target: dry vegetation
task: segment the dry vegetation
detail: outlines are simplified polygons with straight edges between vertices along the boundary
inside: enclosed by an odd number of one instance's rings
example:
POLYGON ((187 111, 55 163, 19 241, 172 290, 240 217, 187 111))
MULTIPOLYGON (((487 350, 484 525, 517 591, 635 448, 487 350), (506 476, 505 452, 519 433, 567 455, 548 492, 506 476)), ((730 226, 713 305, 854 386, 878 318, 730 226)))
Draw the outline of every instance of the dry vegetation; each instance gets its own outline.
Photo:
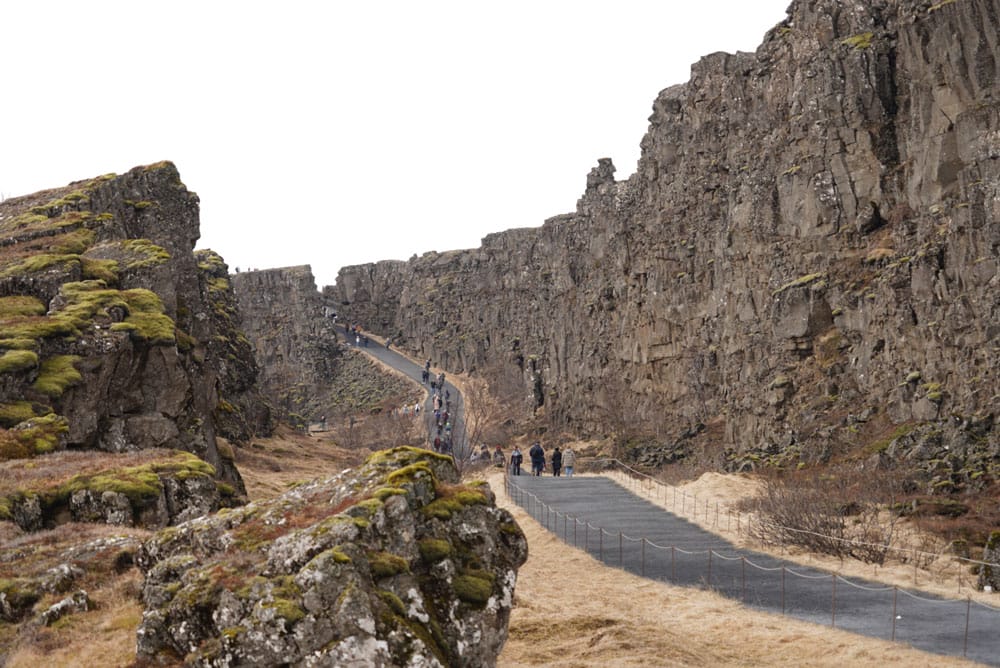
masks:
MULTIPOLYGON (((510 509, 529 537, 530 555, 519 576, 509 640, 498 662, 502 667, 534 666, 765 665, 972 665, 962 660, 931 655, 893 644, 749 609, 713 593, 653 582, 599 563, 584 552, 563 543, 503 497, 501 475, 487 469, 500 503, 510 509)), ((94 556, 84 585, 97 605, 96 610, 69 616, 51 628, 29 629, 0 624, 0 646, 11 650, 4 665, 13 667, 101 665, 124 666, 134 663, 135 632, 142 614, 137 595, 142 581, 136 569, 124 567, 118 554, 94 556)), ((305 434, 288 430, 236 450, 236 459, 251 499, 271 497, 301 481, 336 473, 361 461, 370 451, 337 446, 331 432, 305 434)), ((95 525, 68 525, 55 530, 26 535, 4 522, 0 526, 0 578, 20 574, 27 561, 40 570, 58 562, 68 547, 90 538, 127 535, 142 539, 148 532, 95 525)), ((734 506, 760 488, 752 477, 707 474, 679 488, 682 493, 734 506)), ((781 556, 837 571, 912 586, 912 567, 907 564, 868 565, 800 552, 781 556)), ((65 477, 92 463, 67 452, 51 463, 65 477)), ((635 491, 670 509, 672 499, 661 491, 632 487, 635 491)), ((721 530, 714 514, 700 511, 695 521, 711 530, 721 530)), ((720 531, 730 540, 760 549, 748 536, 720 531)), ((18 467, 19 485, 45 474, 18 467)), ((955 591, 952 583, 924 587, 931 592, 955 591)), ((921 572, 921 585, 930 584, 932 573, 921 572)), ((150 455, 137 453, 135 463, 150 455)))
MULTIPOLYGON (((895 644, 749 609, 713 593, 654 582, 602 564, 582 551, 565 544, 504 498, 501 491, 497 500, 511 511, 529 538, 529 559, 519 573, 509 638, 497 664, 503 668, 546 665, 579 668, 606 666, 866 666, 870 665, 945 666, 975 665, 964 660, 933 655, 895 644)), ((502 491, 502 476, 495 474, 490 479, 495 490, 502 491)))

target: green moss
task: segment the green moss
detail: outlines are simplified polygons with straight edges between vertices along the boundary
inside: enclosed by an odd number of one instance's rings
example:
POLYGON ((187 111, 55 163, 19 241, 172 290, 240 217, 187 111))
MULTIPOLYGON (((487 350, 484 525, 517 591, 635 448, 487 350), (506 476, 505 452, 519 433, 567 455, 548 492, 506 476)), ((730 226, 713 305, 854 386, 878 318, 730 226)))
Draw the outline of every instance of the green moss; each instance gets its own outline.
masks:
POLYGON ((5 278, 39 273, 55 267, 61 267, 61 271, 69 272, 74 265, 79 265, 79 255, 71 254, 40 253, 28 257, 0 272, 0 276, 5 278))
POLYGON ((866 49, 871 46, 874 35, 872 32, 865 32, 841 40, 841 44, 856 49, 866 49))
POLYGON ((126 264, 126 269, 141 269, 160 265, 168 261, 171 257, 169 252, 165 249, 153 243, 147 239, 131 239, 123 241, 121 246, 135 257, 126 264))
POLYGON ((453 514, 459 513, 463 509, 463 505, 458 499, 450 497, 441 497, 424 506, 422 511, 426 516, 438 519, 447 520, 451 518, 453 514))
POLYGON ((927 10, 928 14, 935 12, 946 6, 956 1, 954 0, 942 0, 942 1, 931 6, 927 10))
POLYGON ((913 371, 908 374, 905 379, 905 383, 913 383, 917 382, 921 379, 922 375, 919 371, 913 371))
POLYGON ((39 344, 36 340, 28 338, 5 338, 0 340, 0 349, 11 350, 35 350, 39 344))
POLYGON ((329 550, 329 552, 333 559, 335 563, 340 564, 347 564, 352 563, 351 557, 344 552, 342 550, 340 547, 335 547, 329 550))
POLYGON ((221 635, 227 640, 232 640, 245 633, 246 633, 246 627, 240 626, 233 627, 228 627, 222 630, 221 635))
POLYGON ((53 413, 49 413, 43 416, 31 418, 23 423, 21 429, 17 430, 16 437, 28 450, 30 454, 43 454, 53 451, 59 444, 59 435, 69 431, 69 425, 65 417, 53 413))
POLYGON ((425 476, 433 478, 433 473, 430 467, 426 462, 420 461, 402 467, 390 473, 385 480, 388 485, 396 487, 404 483, 413 482, 416 478, 425 476))
POLYGON ((172 345, 176 342, 174 321, 165 314, 163 305, 159 297, 151 291, 144 289, 134 289, 121 292, 121 297, 128 306, 129 313, 124 322, 115 323, 111 327, 112 331, 128 331, 132 337, 149 343, 153 345, 172 345))
POLYGON ((454 498, 460 503, 465 506, 474 505, 487 505, 487 498, 482 492, 466 489, 464 490, 460 490, 456 493, 454 498))
POLYGON ((424 538, 419 541, 418 546, 422 559, 427 562, 432 563, 439 561, 451 555, 452 551, 452 546, 448 541, 434 538, 424 538))
POLYGON ((383 487, 376 490, 373 494, 373 497, 383 502, 391 496, 402 495, 406 495, 406 490, 398 487, 383 487))
POLYGON ((39 375, 32 386, 34 390, 52 398, 60 397, 67 388, 82 381, 82 375, 73 365, 81 359, 74 355, 58 355, 45 359, 42 363, 39 375))
POLYGON ((505 522, 500 524, 500 532, 509 535, 514 535, 519 536, 524 534, 516 523, 510 522, 505 522))
POLYGON ((776 296, 781 293, 791 288, 804 286, 824 278, 824 273, 814 273, 798 278, 783 285, 776 290, 772 292, 772 296, 776 296))
POLYGON ((396 614, 404 618, 406 614, 406 606, 396 594, 390 591, 381 589, 376 591, 380 599, 396 614))
POLYGON ((0 297, 0 319, 19 316, 45 315, 47 308, 39 299, 31 296, 21 295, 12 295, 14 296, 0 297))
POLYGON ((462 601, 475 607, 484 607, 488 601, 492 594, 492 582, 488 579, 472 575, 465 574, 456 576, 453 581, 453 588, 456 596, 462 601))
POLYGON ((9 350, 0 356, 0 374, 7 374, 16 373, 30 369, 34 369, 38 364, 38 356, 34 351, 26 350, 9 350))
POLYGON ((400 556, 387 552, 377 552, 373 551, 368 553, 368 557, 370 569, 373 578, 377 580, 395 576, 401 573, 405 573, 409 572, 409 566, 407 560, 400 556))
POLYGON ((101 280, 110 285, 117 283, 119 266, 117 261, 112 259, 100 259, 94 258, 80 257, 82 274, 84 279, 92 280, 101 280))
POLYGON ((7 428, 12 427, 35 416, 35 412, 32 403, 27 401, 22 400, 9 403, 0 404, 0 426, 7 428))

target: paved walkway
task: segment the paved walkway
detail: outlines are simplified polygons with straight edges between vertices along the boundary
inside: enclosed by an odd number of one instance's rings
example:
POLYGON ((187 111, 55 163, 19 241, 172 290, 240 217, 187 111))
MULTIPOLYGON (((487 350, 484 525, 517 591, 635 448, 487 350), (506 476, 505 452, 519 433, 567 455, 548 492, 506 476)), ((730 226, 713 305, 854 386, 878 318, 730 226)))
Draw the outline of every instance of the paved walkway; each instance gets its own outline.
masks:
MULTIPOLYGON (((423 366, 414 362, 406 356, 371 339, 368 346, 356 346, 353 337, 348 336, 344 325, 336 325, 337 332, 344 337, 345 342, 363 352, 377 359, 401 373, 428 391, 422 410, 429 437, 426 446, 432 449, 433 433, 434 433, 433 412, 429 384, 422 384, 423 366)), ((453 426, 452 431, 456 449, 461 442, 464 447, 464 402, 461 394, 455 386, 447 380, 446 374, 444 387, 450 394, 452 407, 450 413, 453 426)), ((463 452, 456 452, 458 456, 463 452)))
POLYGON ((707 587, 752 607, 873 637, 901 642, 938 654, 962 656, 991 665, 1000 665, 1000 611, 966 600, 948 600, 910 592, 880 583, 838 576, 756 552, 738 549, 726 540, 635 495, 607 477, 585 476, 566 478, 521 476, 508 478, 511 497, 551 531, 604 562, 650 578, 688 586, 707 587))

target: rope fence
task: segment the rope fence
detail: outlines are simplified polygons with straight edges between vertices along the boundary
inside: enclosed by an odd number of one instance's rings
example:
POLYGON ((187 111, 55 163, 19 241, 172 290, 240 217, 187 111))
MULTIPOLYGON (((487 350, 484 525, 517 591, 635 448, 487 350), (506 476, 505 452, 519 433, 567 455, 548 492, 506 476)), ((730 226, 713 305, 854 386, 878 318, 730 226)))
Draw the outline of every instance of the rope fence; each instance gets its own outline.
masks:
MULTIPOLYGON (((755 537, 753 527, 753 515, 735 508, 723 502, 694 495, 642 472, 615 458, 605 458, 590 462, 596 471, 608 476, 634 491, 644 492, 655 500, 669 504, 673 513, 704 524, 720 532, 734 533, 739 537, 755 537)), ((889 545, 860 540, 827 535, 818 532, 775 524, 774 528, 791 533, 808 535, 853 546, 878 548, 897 555, 902 564, 908 562, 913 566, 914 587, 918 585, 918 576, 922 563, 928 571, 930 566, 944 559, 945 563, 941 567, 942 571, 952 565, 958 564, 958 593, 962 594, 964 574, 970 566, 987 566, 1000 570, 1000 564, 943 552, 931 552, 912 545, 889 545)), ((974 589, 973 585, 965 584, 966 588, 974 589)))
MULTIPOLYGON (((973 647, 978 656, 1000 657, 1000 608, 967 598, 948 599, 923 596, 895 585, 874 586, 808 567, 793 567, 783 563, 769 566, 757 562, 738 550, 686 550, 674 545, 659 544, 643 536, 631 536, 623 531, 595 525, 585 519, 559 511, 515 483, 513 477, 505 476, 505 490, 509 498, 564 542, 585 550, 603 563, 658 580, 712 590, 750 606, 882 639, 903 642, 965 657, 973 647), (928 631, 928 619, 935 620, 928 631)), ((771 557, 755 553, 755 559, 766 562, 771 557)))

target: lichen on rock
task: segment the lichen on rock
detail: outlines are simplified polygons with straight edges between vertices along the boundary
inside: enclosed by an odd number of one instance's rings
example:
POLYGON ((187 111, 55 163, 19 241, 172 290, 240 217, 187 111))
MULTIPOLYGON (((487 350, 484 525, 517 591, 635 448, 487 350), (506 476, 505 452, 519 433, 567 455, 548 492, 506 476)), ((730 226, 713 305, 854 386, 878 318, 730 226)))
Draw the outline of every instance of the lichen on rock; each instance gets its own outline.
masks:
POLYGON ((143 599, 146 610, 138 635, 139 657, 172 656, 193 665, 375 665, 492 666, 505 641, 517 570, 528 556, 526 539, 507 511, 497 508, 489 487, 461 485, 451 459, 422 449, 401 447, 372 454, 362 466, 334 477, 301 485, 277 498, 194 520, 162 531, 144 545, 136 559, 145 576, 143 599))

